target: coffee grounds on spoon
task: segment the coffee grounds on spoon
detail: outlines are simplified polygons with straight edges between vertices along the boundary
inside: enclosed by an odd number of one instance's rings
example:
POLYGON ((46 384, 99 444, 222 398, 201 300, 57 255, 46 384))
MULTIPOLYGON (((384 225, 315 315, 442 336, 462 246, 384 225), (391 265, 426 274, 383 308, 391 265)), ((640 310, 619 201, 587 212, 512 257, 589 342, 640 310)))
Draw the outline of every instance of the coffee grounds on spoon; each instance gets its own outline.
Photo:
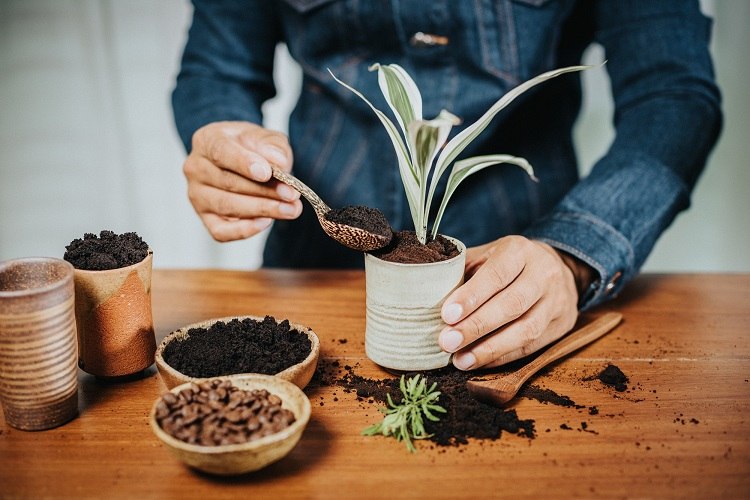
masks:
POLYGON ((370 233, 386 237, 391 235, 392 230, 384 214, 378 209, 365 206, 347 206, 343 208, 332 209, 324 215, 326 219, 332 222, 362 229, 370 233))

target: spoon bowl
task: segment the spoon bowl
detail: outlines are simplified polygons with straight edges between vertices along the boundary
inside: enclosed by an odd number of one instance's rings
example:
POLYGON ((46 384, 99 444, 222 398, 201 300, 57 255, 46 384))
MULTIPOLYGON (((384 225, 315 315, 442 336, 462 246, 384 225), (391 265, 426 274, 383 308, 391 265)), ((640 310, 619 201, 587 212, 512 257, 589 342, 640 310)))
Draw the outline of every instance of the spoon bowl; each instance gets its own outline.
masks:
POLYGON ((272 165, 272 174, 274 178, 288 185, 298 191, 312 206, 315 211, 319 222, 325 233, 333 239, 343 245, 358 251, 368 252, 382 248, 390 243, 392 236, 392 230, 386 234, 380 234, 371 232, 359 227, 329 220, 327 216, 331 209, 315 192, 300 180, 272 165))
POLYGON ((553 344, 533 360, 516 371, 490 379, 480 380, 469 380, 466 384, 470 393, 478 399, 501 406, 511 400, 518 392, 522 386, 531 376, 550 363, 587 345, 615 328, 622 321, 622 313, 610 312, 601 316, 572 333, 568 334, 553 344))

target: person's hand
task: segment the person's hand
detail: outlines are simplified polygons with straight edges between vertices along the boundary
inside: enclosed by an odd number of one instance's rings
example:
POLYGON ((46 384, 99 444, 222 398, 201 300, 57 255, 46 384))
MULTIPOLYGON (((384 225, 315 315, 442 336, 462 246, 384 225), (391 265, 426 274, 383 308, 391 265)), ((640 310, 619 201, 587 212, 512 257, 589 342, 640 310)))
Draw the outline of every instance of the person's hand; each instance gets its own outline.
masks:
POLYGON ((556 340, 573 328, 577 318, 578 292, 574 275, 559 253, 547 244, 517 236, 508 236, 485 245, 468 249, 466 267, 467 281, 447 298, 442 307, 442 318, 449 325, 438 335, 442 350, 453 353, 453 365, 462 370, 495 367, 525 356, 556 340))
POLYGON ((294 219, 300 215, 302 207, 298 192, 272 178, 269 161, 287 172, 291 171, 293 159, 287 136, 247 122, 217 122, 206 125, 195 132, 192 139, 192 150, 182 168, 188 184, 188 197, 198 215, 214 239, 224 242, 248 238, 266 229, 274 219, 294 219))

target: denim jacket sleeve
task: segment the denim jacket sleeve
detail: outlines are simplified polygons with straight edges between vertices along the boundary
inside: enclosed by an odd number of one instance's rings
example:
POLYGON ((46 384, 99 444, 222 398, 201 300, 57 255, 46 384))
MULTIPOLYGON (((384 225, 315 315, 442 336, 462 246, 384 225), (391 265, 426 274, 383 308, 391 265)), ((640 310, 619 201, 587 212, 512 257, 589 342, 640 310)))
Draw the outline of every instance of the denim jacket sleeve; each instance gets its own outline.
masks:
POLYGON ((596 2, 596 39, 605 48, 615 107, 615 138, 606 155, 597 162, 589 175, 576 185, 547 217, 532 226, 525 235, 546 242, 579 258, 594 268, 600 274, 578 304, 583 309, 589 308, 615 295, 638 271, 661 233, 689 203, 690 195, 721 128, 720 94, 715 84, 708 48, 711 22, 699 12, 698 3, 683 0, 650 2, 610 0, 596 2))
POLYGON ((193 0, 194 11, 188 39, 182 56, 181 67, 172 96, 172 102, 178 133, 187 151, 190 151, 192 135, 197 129, 211 122, 229 120, 247 121, 260 124, 262 120, 261 103, 275 95, 272 70, 275 47, 281 36, 281 29, 274 11, 274 3, 267 0, 224 0, 220 2, 208 0, 193 0))

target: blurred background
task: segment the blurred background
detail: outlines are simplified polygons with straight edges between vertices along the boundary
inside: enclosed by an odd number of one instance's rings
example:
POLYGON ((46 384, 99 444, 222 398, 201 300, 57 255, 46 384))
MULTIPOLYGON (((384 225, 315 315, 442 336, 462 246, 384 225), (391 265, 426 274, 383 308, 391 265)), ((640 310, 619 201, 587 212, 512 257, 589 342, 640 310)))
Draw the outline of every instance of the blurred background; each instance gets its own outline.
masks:
MULTIPOLYGON (((0 0, 0 260, 30 256, 62 256, 69 241, 103 229, 138 232, 155 250, 154 267, 200 267, 250 269, 259 267, 264 235, 242 242, 219 244, 210 237, 189 204, 181 168, 185 155, 174 128, 169 100, 191 16, 190 2, 179 0, 0 0)), ((725 119, 724 132, 694 193, 692 205, 661 238, 645 266, 645 271, 750 271, 750 167, 750 101, 746 83, 750 80, 750 30, 750 2, 741 0, 701 1, 705 13, 714 18, 713 52, 719 84, 723 92, 725 119)), ((575 131, 584 175, 612 141, 610 89, 604 69, 585 72, 586 106, 575 131)), ((299 92, 300 72, 283 48, 279 46, 276 73, 278 95, 264 106, 267 127, 286 132, 286 118, 299 92)), ((586 54, 588 62, 602 61, 603 53, 594 46, 586 54)))

